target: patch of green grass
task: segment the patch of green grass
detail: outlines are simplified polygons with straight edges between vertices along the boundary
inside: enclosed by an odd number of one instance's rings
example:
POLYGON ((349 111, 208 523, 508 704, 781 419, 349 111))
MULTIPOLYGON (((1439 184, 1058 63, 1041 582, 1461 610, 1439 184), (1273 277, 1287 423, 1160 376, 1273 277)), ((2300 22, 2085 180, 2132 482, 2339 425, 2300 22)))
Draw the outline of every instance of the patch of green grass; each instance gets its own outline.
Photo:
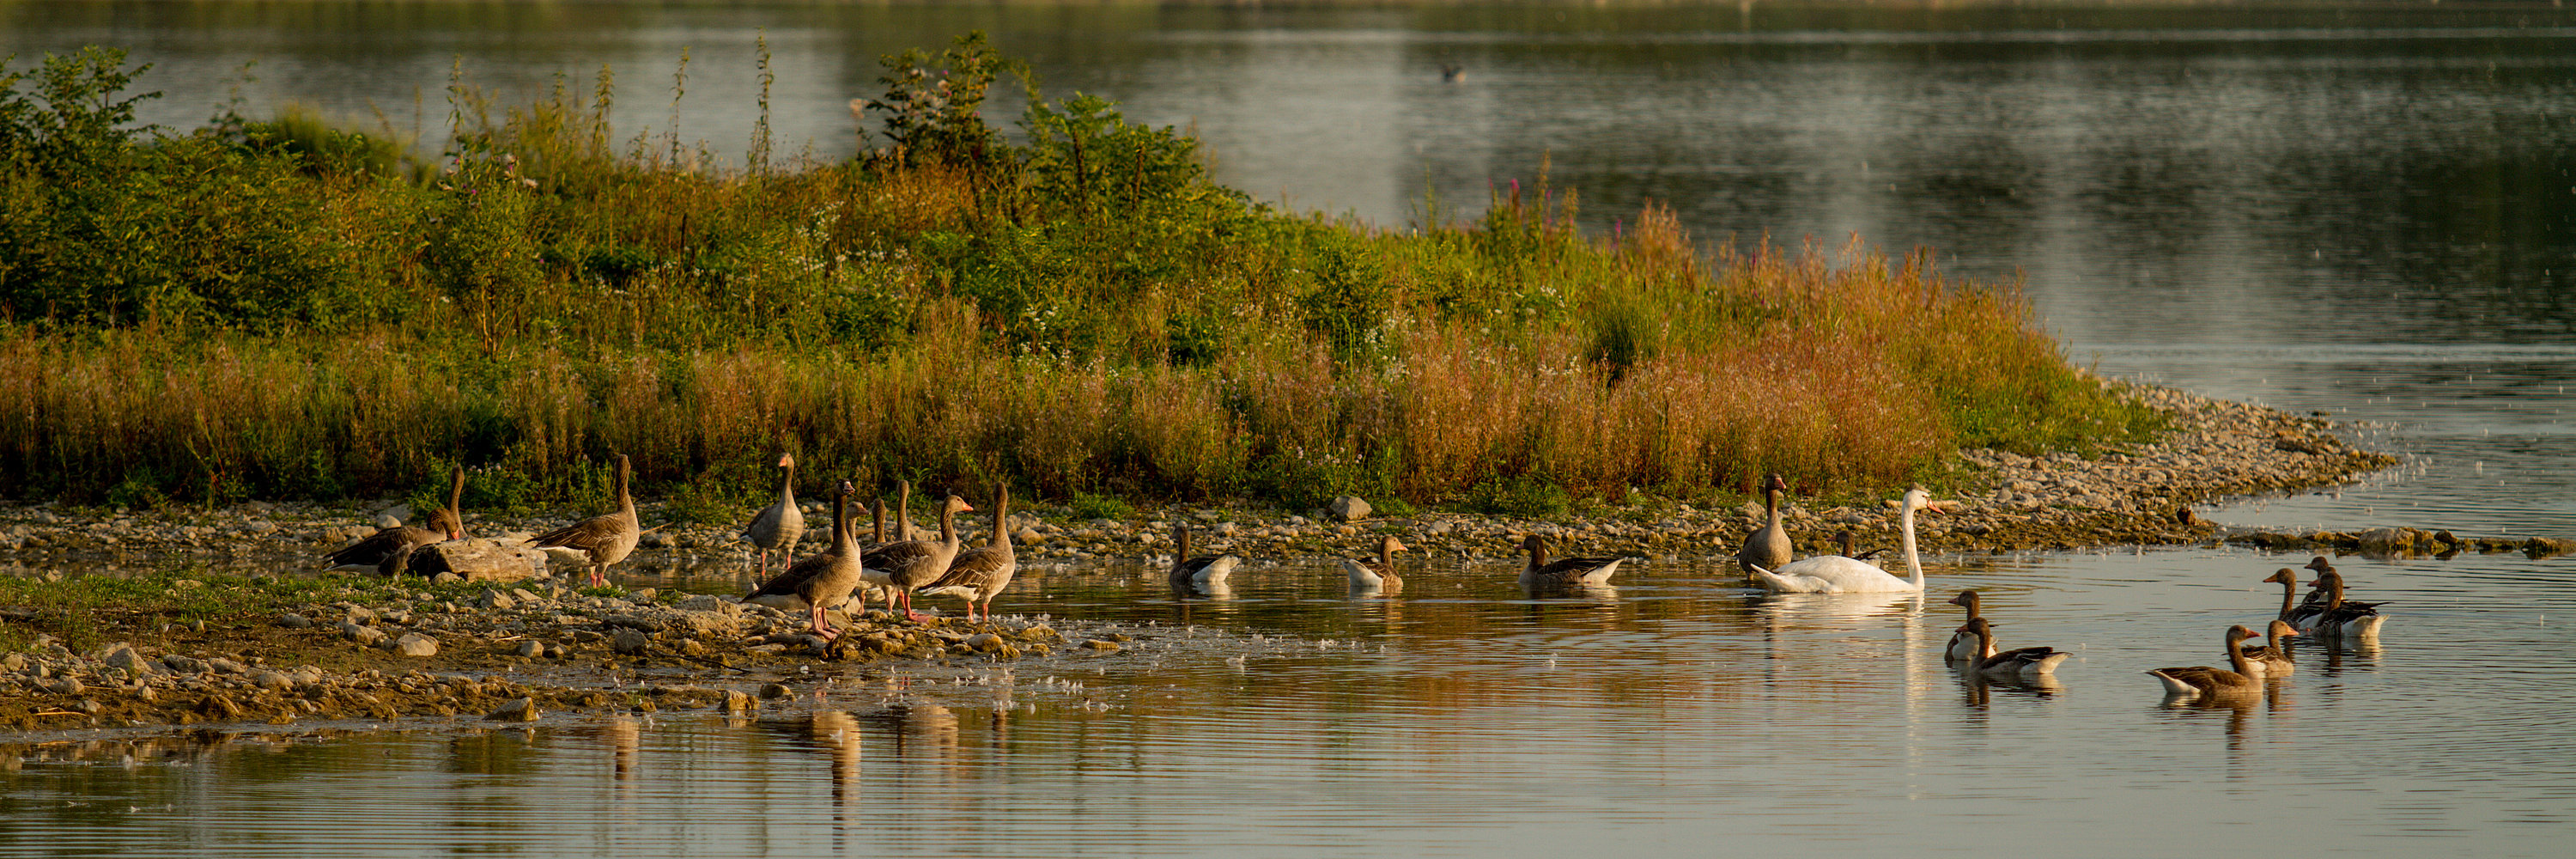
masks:
POLYGON ((1096 519, 1127 520, 1135 518, 1136 513, 1134 507, 1123 499, 1080 492, 1075 492, 1068 506, 1068 513, 1071 518, 1080 521, 1096 519))

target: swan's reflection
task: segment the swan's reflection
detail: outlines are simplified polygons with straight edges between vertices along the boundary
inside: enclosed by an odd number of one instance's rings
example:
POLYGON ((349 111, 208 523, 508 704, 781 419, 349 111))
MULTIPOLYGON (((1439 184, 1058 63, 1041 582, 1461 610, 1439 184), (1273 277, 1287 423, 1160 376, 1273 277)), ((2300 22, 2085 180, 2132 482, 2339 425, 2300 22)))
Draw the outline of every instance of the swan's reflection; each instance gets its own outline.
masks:
POLYGON ((1892 615, 1907 616, 1919 615, 1923 609, 1923 598, 1920 592, 1834 594, 1804 593, 1769 594, 1756 602, 1756 610, 1772 628, 1814 627, 1832 629, 1847 629, 1859 626, 1858 622, 1892 615))

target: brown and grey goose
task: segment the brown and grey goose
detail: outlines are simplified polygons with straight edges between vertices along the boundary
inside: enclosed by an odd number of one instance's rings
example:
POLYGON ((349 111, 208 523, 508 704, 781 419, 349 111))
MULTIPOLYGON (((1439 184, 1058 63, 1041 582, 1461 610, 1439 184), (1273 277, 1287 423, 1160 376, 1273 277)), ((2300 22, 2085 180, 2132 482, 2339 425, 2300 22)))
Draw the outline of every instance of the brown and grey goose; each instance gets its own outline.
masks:
POLYGON ((1954 633, 1945 647, 1944 652, 1945 662, 1970 662, 1981 661, 1994 655, 1990 637, 1980 637, 1970 627, 1981 618, 1981 597, 1976 590, 1964 590, 1947 602, 1965 607, 1967 611, 1967 620, 1954 633))
POLYGON ((783 452, 775 466, 782 472, 778 499, 757 513, 741 535, 757 548, 757 568, 754 578, 755 584, 766 579, 770 555, 773 550, 782 554, 782 563, 792 564, 795 559, 793 553, 805 530, 804 516, 794 497, 795 463, 791 454, 783 452))
POLYGON ((2347 602, 2344 597, 2345 587, 2342 576, 2328 565, 2309 586, 2325 591, 2325 598, 2321 604, 2294 610, 2290 619, 2293 626, 2321 637, 2342 637, 2363 638, 2375 636, 2387 618, 2376 611, 2382 603, 2347 602))
POLYGON ((850 514, 849 499, 856 492, 853 484, 844 480, 835 495, 833 536, 830 551, 813 554, 788 566, 783 572, 755 589, 744 601, 789 611, 807 610, 815 633, 828 642, 842 634, 826 623, 825 611, 848 601, 852 592, 861 582, 862 558, 850 514))
POLYGON ((2225 634, 2225 649, 2233 670, 2202 666, 2162 668, 2144 672, 2158 678, 2169 695, 2180 697, 2200 697, 2211 698, 2240 696, 2261 693, 2262 687, 2259 676, 2239 646, 2242 641, 2256 636, 2252 630, 2241 625, 2230 627, 2225 634))
POLYGON ((1191 533, 1187 523, 1175 522, 1173 534, 1175 545, 1174 560, 1168 575, 1168 584, 1176 591, 1220 589, 1224 587, 1231 572, 1241 561, 1240 557, 1230 554, 1190 557, 1191 533))
POLYGON ((1347 575, 1350 586, 1355 593, 1377 592, 1387 594, 1400 592, 1404 581, 1396 572, 1392 556, 1395 552, 1409 549, 1393 535, 1387 535, 1380 542, 1378 557, 1375 561, 1347 558, 1339 559, 1347 575))
POLYGON ((1776 570, 1789 563, 1792 557, 1792 543, 1785 530, 1780 505, 1780 497, 1788 488, 1783 476, 1775 472, 1766 476, 1763 489, 1768 524, 1749 533, 1737 556, 1749 576, 1755 566, 1776 570))
POLYGON ((610 566, 625 559, 636 547, 643 532, 630 491, 631 463, 628 455, 617 454, 614 487, 618 509, 610 513, 592 517, 533 537, 527 542, 539 548, 563 548, 580 552, 589 559, 587 584, 595 588, 609 583, 604 573, 610 566))
POLYGON ((993 516, 993 532, 986 545, 959 553, 943 576, 918 591, 924 595, 949 595, 965 599, 968 621, 974 621, 979 605, 984 621, 991 622, 990 605, 993 598, 1008 587, 1016 573, 1017 565, 1010 529, 1008 488, 1004 485, 996 488, 993 516))
POLYGON ((1979 617, 1968 622, 1964 628, 1977 638, 1977 650, 1990 655, 1961 666, 1985 675, 2012 675, 2031 677, 2052 673, 2056 666, 2071 657, 2072 653, 2054 650, 2050 647, 2030 647, 1996 651, 1993 641, 1992 626, 1989 620, 1979 617))
POLYGON ((369 571, 396 575, 407 570, 412 553, 421 547, 447 540, 464 539, 461 517, 461 493, 464 480, 464 469, 459 465, 451 468, 451 486, 446 505, 432 511, 426 518, 426 526, 405 525, 382 529, 345 547, 326 554, 331 570, 369 571))
POLYGON ((1529 560, 1517 580, 1524 590, 1541 591, 1599 586, 1607 583, 1628 557, 1571 557, 1550 561, 1546 558, 1547 544, 1543 537, 1533 534, 1524 539, 1522 546, 1529 554, 1529 560))
POLYGON ((941 508, 941 539, 937 541, 921 540, 900 540, 884 544, 869 551, 863 561, 863 576, 869 583, 891 590, 900 601, 905 618, 917 622, 925 618, 912 609, 910 602, 913 590, 939 581, 959 553, 960 545, 954 522, 955 513, 973 511, 971 505, 955 495, 948 495, 941 508))
POLYGON ((2286 621, 2275 619, 2267 623, 2265 643, 2260 645, 2249 642, 2238 646, 2249 663, 2263 677, 2285 677, 2294 674, 2296 666, 2283 640, 2301 634, 2286 621))

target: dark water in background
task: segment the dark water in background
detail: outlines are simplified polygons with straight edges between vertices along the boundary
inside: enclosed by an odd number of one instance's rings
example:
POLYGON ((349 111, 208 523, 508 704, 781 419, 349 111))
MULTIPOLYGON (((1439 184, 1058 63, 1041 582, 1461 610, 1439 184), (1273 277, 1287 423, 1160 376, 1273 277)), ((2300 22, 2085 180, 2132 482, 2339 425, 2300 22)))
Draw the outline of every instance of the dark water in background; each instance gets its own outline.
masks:
MULTIPOLYGON (((881 708, 887 678, 857 674, 744 728, 697 714, 557 719, 528 733, 449 728, 67 760, 79 746, 23 747, 0 777, 0 856, 120 850, 196 855, 301 854, 360 837, 347 853, 758 853, 1544 855, 1596 849, 1891 854, 1990 852, 1999 836, 2075 855, 2150 855, 2199 844, 2416 855, 2563 856, 2575 787, 2570 562, 2505 556, 2346 562, 2347 575, 2398 612, 2381 650, 2305 660, 2283 692, 2248 710, 2162 710, 2143 668, 2211 662, 2218 626, 2260 618, 2275 599, 2250 581, 2287 560, 2228 550, 1934 559, 1935 605, 1747 597, 1690 568, 1646 567, 1613 600, 1522 602, 1489 570, 1425 569, 1402 601, 1348 602, 1323 564, 1247 571, 1237 600, 1177 609, 1130 568, 1066 570, 1016 585, 1003 610, 1198 624, 1233 635, 1117 671, 945 669, 915 677, 905 716, 881 708), (1946 674, 1929 650, 1956 619, 1937 599, 1965 585, 1990 589, 2006 641, 2080 649, 2055 692, 1980 689, 1946 674)), ((874 92, 875 56, 982 27, 1059 95, 1082 89, 1121 100, 1132 119, 1194 126, 1228 182, 1264 198, 1403 225, 1430 199, 1472 216, 1493 184, 1550 173, 1603 229, 1659 200, 1706 240, 1930 245, 1954 274, 2021 280, 2072 357, 2109 373, 2342 418, 2407 464, 2351 488, 2229 506, 2213 519, 2266 526, 2415 526, 2576 537, 2576 446, 2566 414, 2576 346, 2576 12, 2550 6, 2078 8, 1293 8, 385 3, 0 3, 0 52, 121 43, 155 64, 153 121, 189 128, 215 110, 242 61, 259 59, 250 105, 290 98, 435 131, 453 56, 475 82, 522 93, 616 68, 625 132, 669 122, 668 78, 683 47, 694 56, 679 131, 739 154, 752 127, 753 40, 765 31, 777 62, 779 148, 839 156, 853 145, 845 101, 874 92)))

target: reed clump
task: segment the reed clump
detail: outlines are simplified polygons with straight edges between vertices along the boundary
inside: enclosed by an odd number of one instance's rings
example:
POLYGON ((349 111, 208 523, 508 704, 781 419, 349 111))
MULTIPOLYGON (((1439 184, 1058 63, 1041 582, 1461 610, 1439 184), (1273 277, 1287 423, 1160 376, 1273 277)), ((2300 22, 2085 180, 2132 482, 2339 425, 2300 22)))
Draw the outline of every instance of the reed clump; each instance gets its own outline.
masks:
POLYGON ((140 73, 106 50, 48 60, 0 108, 0 305, 0 494, 134 504, 417 492, 452 461, 477 469, 468 505, 522 507, 596 497, 610 452, 631 453, 642 478, 706 517, 767 490, 763 458, 791 449, 811 472, 967 486, 1003 477, 1054 499, 1253 497, 1301 506, 1346 493, 1541 514, 1581 499, 1739 492, 1772 470, 1824 491, 1871 492, 1929 475, 1961 445, 2074 449, 2146 431, 2148 417, 2067 364, 2014 287, 1944 278, 1927 251, 1891 258, 1865 246, 1701 246, 1658 206, 1604 235, 1576 229, 1576 199, 1538 177, 1500 189, 1479 219, 1396 230, 1274 210, 1208 180, 1187 135, 1128 123, 1099 98, 1032 99, 1021 145, 922 92, 981 93, 1009 64, 971 37, 942 53, 887 57, 885 138, 853 159, 721 168, 673 141, 608 139, 614 82, 501 111, 460 83, 457 132, 438 161, 395 167, 299 117, 271 144, 220 132, 142 137, 92 115, 140 73), (278 246, 232 258, 185 245, 278 246), (283 212, 241 215, 243 188, 283 212))

